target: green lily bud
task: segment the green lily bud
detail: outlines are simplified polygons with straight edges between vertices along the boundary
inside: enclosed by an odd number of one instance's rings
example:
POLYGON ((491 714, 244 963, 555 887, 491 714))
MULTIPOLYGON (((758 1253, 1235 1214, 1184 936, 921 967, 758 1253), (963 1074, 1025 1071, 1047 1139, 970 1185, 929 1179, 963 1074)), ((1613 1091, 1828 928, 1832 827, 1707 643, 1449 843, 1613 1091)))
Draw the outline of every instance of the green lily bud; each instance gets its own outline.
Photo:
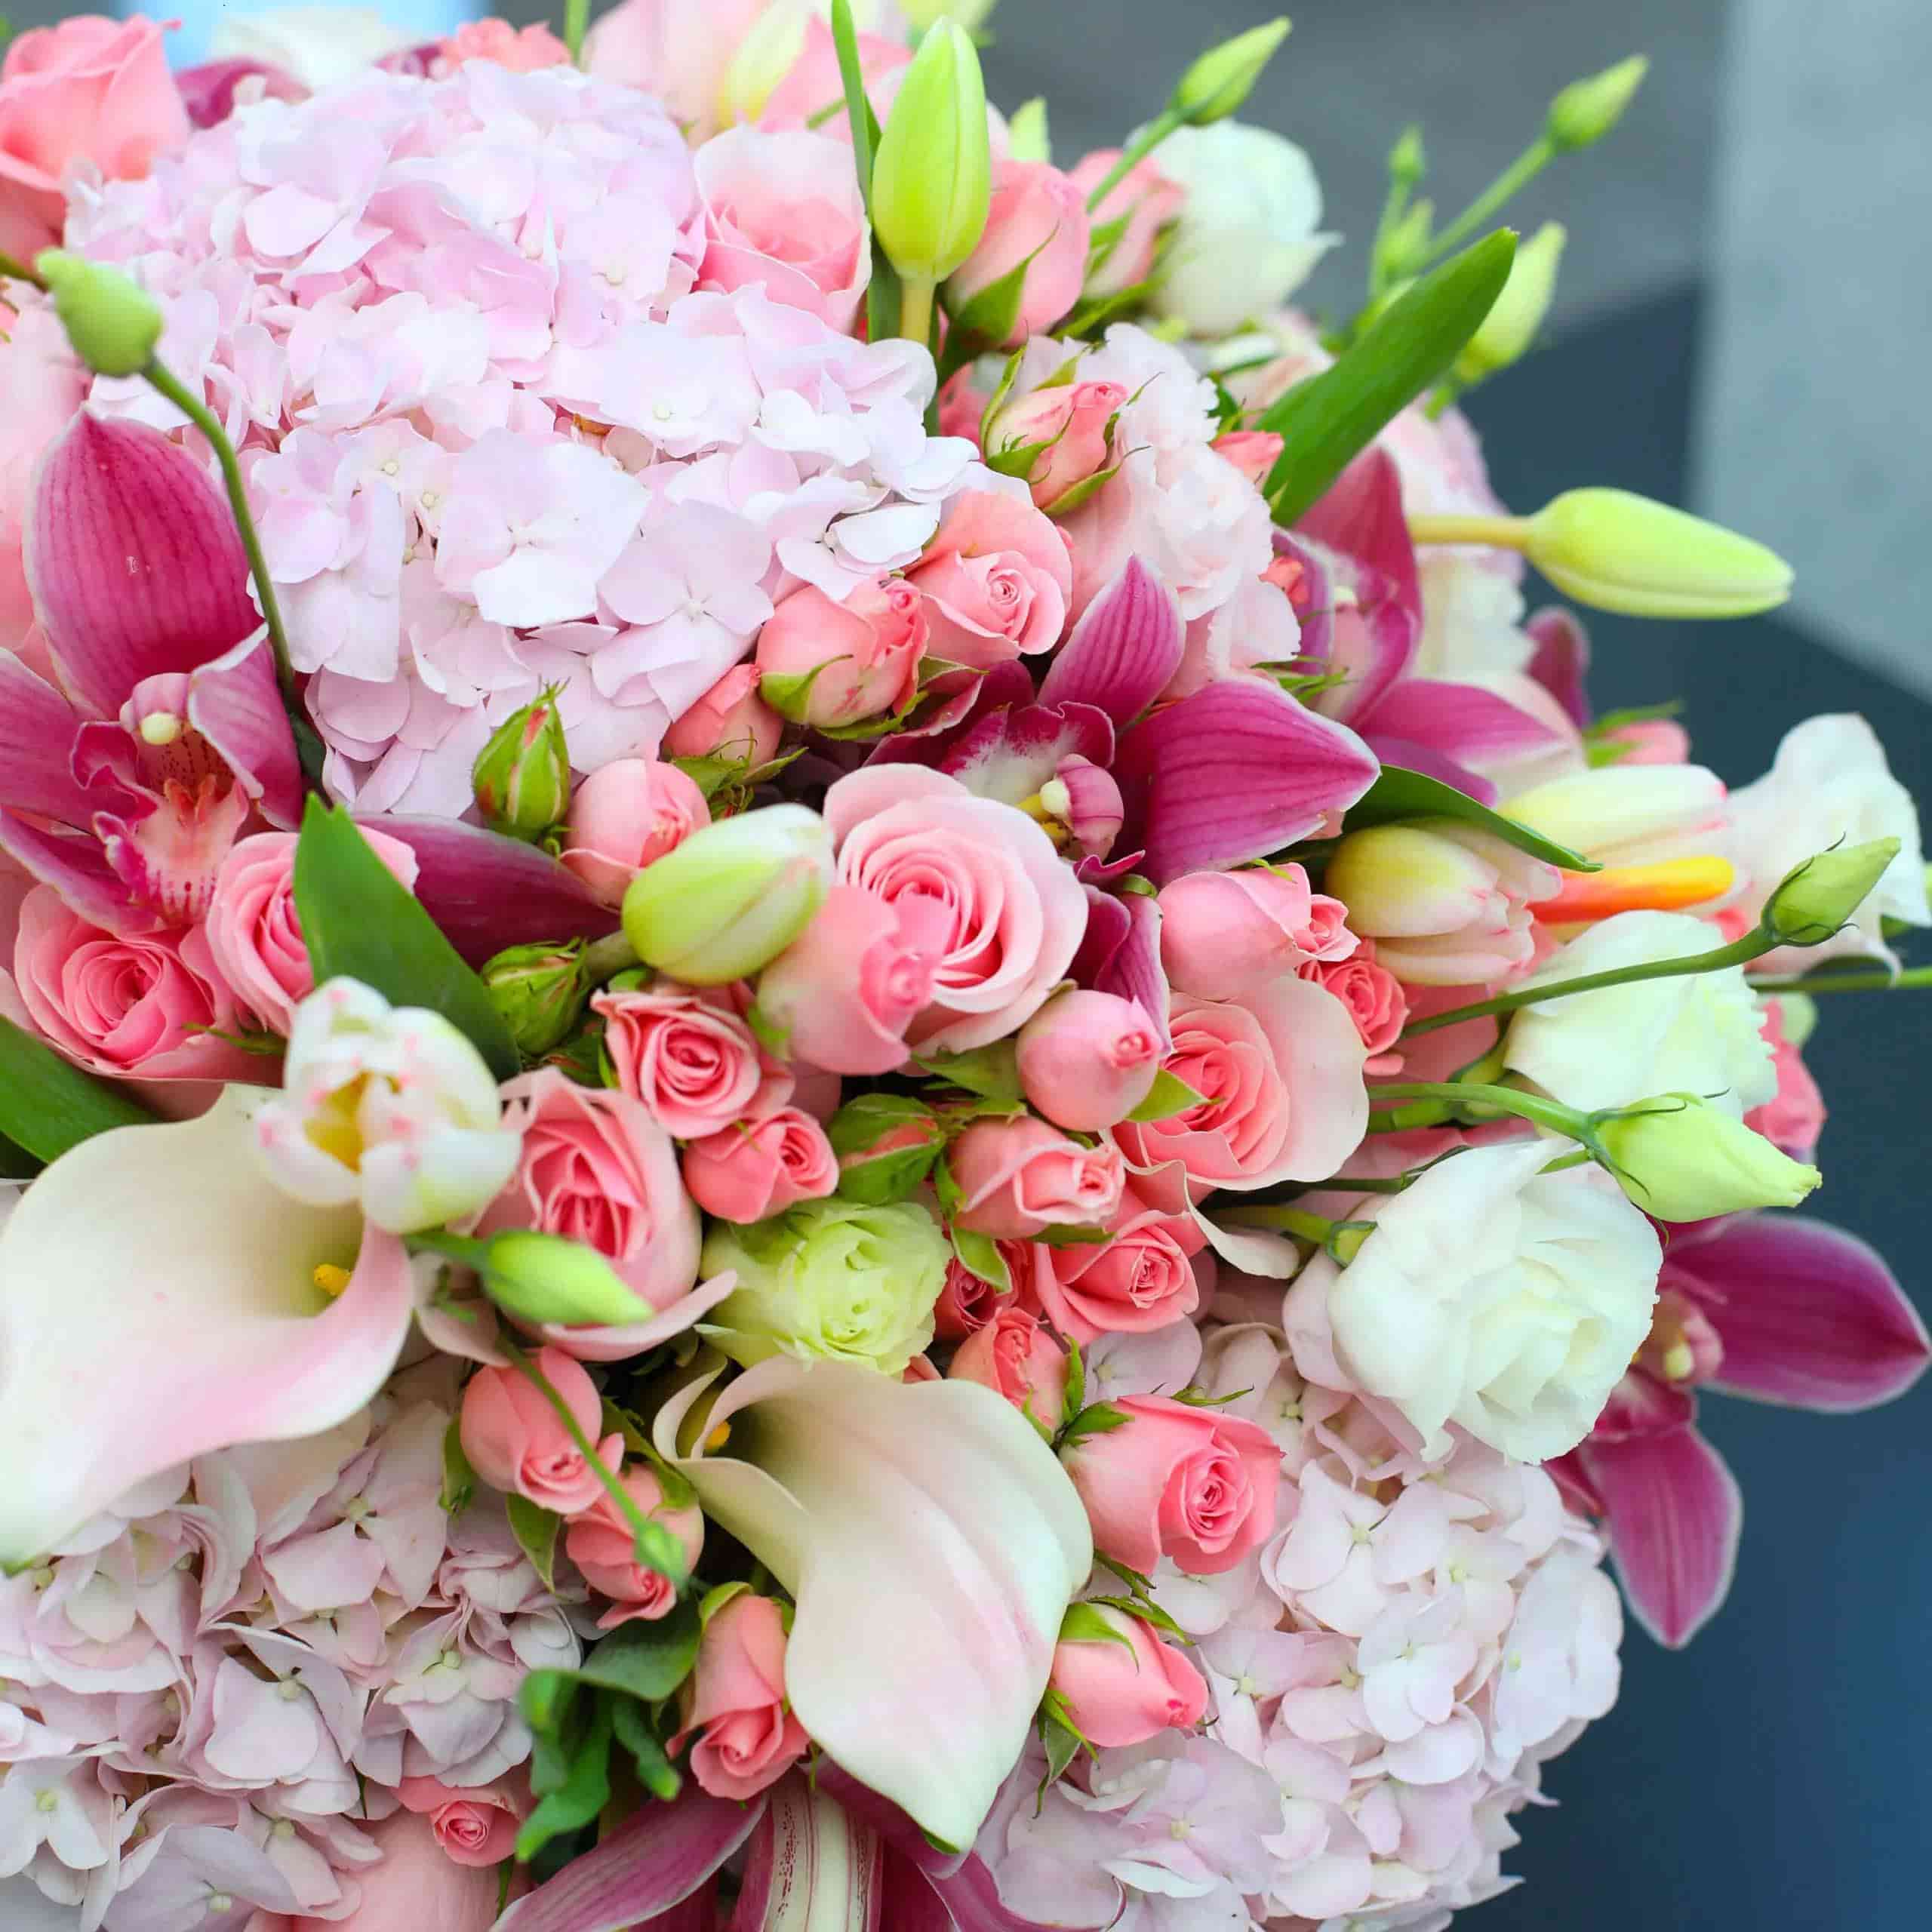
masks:
POLYGON ((1638 1103, 1637 1107, 1592 1120, 1596 1134, 1632 1203, 1656 1219, 1673 1223, 1691 1222, 1760 1208, 1796 1206, 1821 1183, 1819 1170, 1792 1160, 1735 1116, 1690 1094, 1673 1094, 1638 1103))
POLYGON ((831 883, 832 866, 830 837, 820 816, 800 804, 782 804, 740 814, 705 826, 635 875, 626 891, 622 910, 624 932, 642 961, 691 986, 721 985, 754 974, 790 945, 817 911, 831 883))
POLYGON ((1552 101, 1546 120, 1545 136, 1557 152, 1569 152, 1591 145, 1611 131, 1619 122, 1644 79, 1649 66, 1647 57, 1635 55, 1597 74, 1578 81, 1564 88, 1552 101))
POLYGON ((1051 162, 1051 152, 1047 103, 1044 97, 1036 97, 1026 102, 1008 118, 1008 157, 1017 162, 1051 162))
POLYGON ((1568 491, 1555 499, 1523 527, 1522 546, 1528 558, 1561 593, 1595 608, 1641 617, 1712 618, 1750 614, 1774 608, 1789 597, 1792 568, 1766 546, 1653 500, 1618 490, 1592 488, 1568 491))
POLYGON ((489 1299, 514 1317, 537 1323, 622 1326, 650 1321, 656 1311, 618 1275, 608 1261, 594 1249, 565 1238, 534 1231, 512 1231, 489 1238, 476 1266, 489 1299))
POLYGON ((583 1008, 588 989, 580 940, 560 943, 537 943, 512 946, 485 963, 480 973, 493 1002, 521 1052, 530 1057, 541 1057, 558 1045, 575 1024, 583 1008))
POLYGON ((1550 307, 1555 290, 1558 267, 1567 236, 1562 225, 1549 222, 1516 249, 1508 281, 1491 311, 1457 357, 1454 372, 1462 383, 1472 383, 1516 361, 1529 349, 1550 307))
POLYGON ((513 837, 534 842, 563 819, 569 807, 571 767, 565 736, 554 692, 547 691, 505 721, 492 735, 472 766, 472 783, 478 804, 494 829, 513 837))
POLYGON ((1772 893, 1764 909, 1760 923, 1778 945, 1805 947, 1822 944, 1841 931, 1879 882, 1900 850, 1900 841, 1894 837, 1822 851, 1792 870, 1772 893))
POLYGON ((1279 17, 1224 42, 1201 54, 1185 72, 1171 96, 1169 111, 1187 125, 1204 126, 1230 117, 1239 110, 1291 27, 1287 17, 1279 17))
POLYGON ((909 281, 929 285, 946 278, 971 254, 984 229, 990 202, 991 157, 983 82, 977 54, 967 32, 949 19, 927 33, 904 78, 881 135, 874 167, 871 213, 877 238, 894 269, 909 281))
POLYGON ((59 249, 48 249, 38 255, 34 266, 53 297, 57 313, 78 358, 96 373, 115 378, 139 374, 150 363, 163 330, 164 318, 157 304, 125 272, 59 249))

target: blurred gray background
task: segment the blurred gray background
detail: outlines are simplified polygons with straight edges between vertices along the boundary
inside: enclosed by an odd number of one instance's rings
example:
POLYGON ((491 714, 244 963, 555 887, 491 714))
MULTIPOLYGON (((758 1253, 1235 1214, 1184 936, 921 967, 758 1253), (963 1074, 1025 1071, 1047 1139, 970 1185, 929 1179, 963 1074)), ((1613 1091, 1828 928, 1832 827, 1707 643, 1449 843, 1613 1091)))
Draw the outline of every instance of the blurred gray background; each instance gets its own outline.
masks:
MULTIPOLYGON (((1610 483, 1684 503, 1769 541, 1798 568, 1798 597, 1777 618, 1706 627, 1596 620, 1598 701, 1605 707, 1682 697, 1697 756, 1741 783, 1764 770, 1783 731, 1809 712, 1855 709, 1872 718, 1904 782, 1932 798, 1932 388, 1921 361, 1932 297, 1932 0, 1303 0, 1291 36, 1247 112, 1307 146, 1324 182, 1330 226, 1348 237, 1308 292, 1315 306, 1356 300, 1389 143, 1407 121, 1424 125, 1438 206, 1458 208, 1527 141, 1558 87, 1635 51, 1653 57, 1650 81, 1621 128, 1601 148, 1553 167, 1510 211, 1521 225, 1561 217, 1571 229, 1561 294, 1544 347, 1472 401, 1502 494, 1524 509, 1574 483, 1610 483)), ((1506 1863, 1530 1882, 1472 1917, 1475 1927, 1611 1932, 1769 1927, 1807 1932, 1927 1924, 1923 1854, 1932 1840, 1932 1388, 1870 1416, 1826 1420, 1711 1401, 1704 1425, 1740 1473, 1748 1502, 1744 1549, 1730 1605, 1684 1657, 1629 1633, 1624 1700, 1546 1777, 1559 1808, 1521 1819, 1526 1841, 1506 1863)), ((1884 1248, 1927 1307, 1925 1094, 1932 1091, 1932 995, 1832 1002, 1809 1057, 1833 1104, 1819 1211, 1884 1248)), ((1209 42, 1272 16, 1272 0, 1003 0, 986 59, 990 91, 1005 107, 1046 94, 1059 159, 1118 138, 1156 109, 1187 58, 1209 42)), ((21 26, 59 11, 35 0, 13 10, 21 26)), ((518 22, 557 11, 512 0, 518 22)))

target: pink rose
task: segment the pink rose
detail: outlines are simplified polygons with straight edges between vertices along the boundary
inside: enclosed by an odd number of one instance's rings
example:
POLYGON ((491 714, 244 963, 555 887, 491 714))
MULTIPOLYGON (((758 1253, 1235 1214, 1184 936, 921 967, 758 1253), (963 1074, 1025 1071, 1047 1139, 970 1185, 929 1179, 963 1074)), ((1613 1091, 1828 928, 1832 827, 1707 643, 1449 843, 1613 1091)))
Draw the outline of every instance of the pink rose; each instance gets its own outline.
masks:
POLYGON ((1049 513, 1069 492, 1118 463, 1112 432, 1115 416, 1129 398, 1123 385, 1105 382, 1082 382, 1036 389, 1001 409, 988 429, 989 457, 1040 445, 1026 478, 1035 506, 1049 513))
POLYGON ((1178 991, 1204 998, 1227 999, 1255 992, 1315 956, 1344 958, 1354 951, 1356 943, 1345 926, 1340 902, 1313 895, 1303 868, 1292 863, 1227 872, 1203 872, 1186 875, 1164 886, 1160 894, 1161 961, 1171 983, 1178 991))
POLYGON ((964 1197, 955 1217, 960 1226, 1002 1239, 1029 1239, 1052 1227, 1103 1226, 1119 1208, 1125 1172, 1118 1149, 1106 1143, 1091 1149, 1037 1118, 1024 1117, 978 1121, 961 1135, 949 1152, 948 1166, 964 1197))
MULTIPOLYGON (((205 923, 205 934, 216 966, 243 1006, 269 1031, 286 1036, 293 1023, 295 1008, 314 988, 314 977, 294 903, 293 880, 297 835, 266 831, 242 838, 228 851, 219 869, 205 923)), ((407 844, 365 827, 361 836, 387 869, 405 887, 414 888, 419 867, 416 854, 407 844)))
POLYGON ((948 1373, 952 1379, 972 1380, 990 1389, 1024 1414, 1049 1438, 1059 1430, 1064 1407, 1069 1361, 1068 1352, 1031 1313, 1009 1305, 965 1339, 955 1353, 948 1373))
POLYGON ((626 0, 599 17, 586 38, 583 65, 594 78, 628 85, 660 99, 675 120, 700 139, 715 128, 722 83, 742 42, 764 11, 769 0, 710 0, 695 8, 688 0, 626 0))
POLYGON ((1112 1398, 1111 1406, 1128 1416, 1125 1424, 1078 1441, 1061 1459, 1089 1514, 1097 1551, 1136 1570, 1150 1573, 1164 1555, 1191 1575, 1218 1574, 1235 1567, 1272 1534, 1281 1451, 1264 1429, 1220 1411, 1193 1407, 1161 1396, 1112 1398))
MULTIPOLYGON (((614 1607, 599 1619, 599 1627, 608 1629, 632 1620, 656 1620, 669 1614, 678 1602, 678 1590, 668 1578, 637 1563, 631 1521, 608 1492, 601 1489, 595 1501, 570 1522, 565 1534, 566 1553, 594 1590, 610 1599, 614 1607)), ((705 1524, 698 1508, 667 1509, 660 1479, 649 1466, 632 1463, 620 1476, 620 1484, 644 1515, 655 1520, 678 1541, 688 1568, 695 1565, 702 1550, 705 1524)))
POLYGON ((1808 1163, 1812 1159, 1827 1115, 1823 1094, 1804 1062, 1799 1048, 1786 1035, 1782 1007, 1774 998, 1764 1005, 1761 1032, 1771 1049, 1778 1089, 1774 1099, 1746 1113, 1746 1123, 1793 1158, 1808 1163))
POLYGON ((620 1091, 642 1103, 666 1132, 682 1140, 701 1139, 758 1110, 761 1100, 776 1106, 789 1098, 789 1078, 768 1072, 756 1039, 743 1020, 715 995, 701 995, 660 980, 646 989, 607 991, 594 996, 591 1005, 607 1020, 605 1049, 620 1091))
POLYGON ((770 761, 778 750, 784 722, 758 695, 760 675, 755 664, 740 664, 727 672, 672 724, 660 748, 669 758, 717 758, 755 768, 770 761))
POLYGON ((183 145, 191 131, 188 117, 168 66, 162 25, 141 16, 119 23, 94 15, 80 15, 17 35, 0 66, 0 217, 8 251, 26 255, 58 242, 66 215, 61 183, 72 164, 91 162, 110 180, 143 177, 156 156, 183 145))
POLYGON ((785 1038, 786 1054, 796 1060, 841 1074, 878 1074, 897 1070, 909 1057, 905 1030, 930 1002, 946 935, 943 916, 928 900, 909 899, 903 908, 854 885, 835 885, 803 934, 758 977, 758 1002, 761 1017, 785 1038))
POLYGON ((934 922, 930 946, 937 960, 931 1003, 906 1028, 906 1037, 918 1051, 964 1051, 1005 1037, 1025 1024, 1066 974, 1085 931, 1088 909, 1084 890, 1038 824, 1012 806, 974 795, 955 779, 916 765, 871 766, 836 782, 827 792, 823 811, 837 852, 838 883, 862 888, 901 914, 934 922))
MULTIPOLYGON (((766 101, 760 122, 767 128, 799 128, 817 122, 828 135, 849 145, 849 122, 843 110, 844 94, 835 45, 825 18, 815 16, 808 19, 804 45, 797 59, 766 101)), ((866 93, 881 127, 888 118, 890 96, 878 84, 900 72, 912 60, 912 50, 903 38, 861 31, 856 37, 862 78, 866 93)), ((689 0, 668 0, 668 4, 689 5, 689 0)))
POLYGON ((825 1198, 835 1191, 840 1169, 824 1128, 809 1115, 795 1108, 783 1108, 758 1119, 739 1121, 718 1133, 692 1142, 684 1152, 683 1172, 686 1187, 699 1207, 718 1219, 741 1224, 759 1221, 782 1213, 801 1201, 825 1198))
POLYGON ((761 282, 772 300, 817 315, 839 332, 851 329, 872 273, 869 229, 849 146, 818 132, 774 132, 738 126, 716 136, 697 149, 692 160, 703 208, 706 242, 699 285, 728 291, 761 282))
MULTIPOLYGON (((460 1424, 461 1445, 473 1469, 491 1486, 565 1516, 583 1512, 604 1493, 601 1478, 584 1457, 543 1392, 515 1368, 479 1367, 464 1389, 460 1424)), ((547 1346, 536 1352, 534 1363, 565 1404, 586 1439, 596 1444, 598 1459, 611 1471, 621 1466, 624 1444, 620 1433, 598 1441, 602 1414, 601 1398, 583 1366, 560 1349, 547 1346)))
MULTIPOLYGON (((77 413, 87 393, 89 379, 72 355, 63 328, 50 306, 29 302, 16 312, 0 304, 0 327, 8 339, 0 347, 0 633, 11 646, 23 638, 35 620, 25 577, 22 552, 25 519, 33 475, 42 452, 77 413)), ((0 247, 19 257, 32 254, 31 237, 17 250, 0 232, 0 247)))
POLYGON ((695 1733, 690 1767, 700 1788, 715 1796, 747 1800, 774 1783, 806 1752, 810 1740, 784 1701, 784 1659, 787 1639, 777 1602, 747 1593, 734 1597, 714 1614, 703 1632, 694 1669, 681 1693, 682 1727, 669 1746, 674 1755, 695 1733))
POLYGON ((1060 642, 1066 626, 1072 592, 1072 568, 1067 544, 1055 525, 1035 508, 1010 497, 970 491, 955 499, 924 554, 906 577, 928 604, 932 655, 981 671, 1020 655, 1048 651, 1060 642))
POLYGON ((1389 1052, 1395 1047, 1408 1020, 1409 1008, 1406 992, 1392 974, 1374 959, 1372 942, 1363 942, 1354 956, 1333 961, 1318 958, 1306 961, 1297 969, 1299 977, 1321 986, 1348 1008, 1368 1054, 1374 1057, 1389 1052))
POLYGON ((601 903, 613 907, 620 905, 630 880, 639 872, 712 821, 703 792, 677 766, 654 759, 628 758, 605 764, 583 780, 572 798, 562 862, 580 878, 601 903))
POLYGON ((489 17, 464 23, 440 44, 440 57, 454 66, 470 60, 485 60, 515 72, 528 72, 570 62, 569 51, 565 43, 546 26, 534 23, 519 30, 503 18, 489 17))
POLYGON ((1093 1745, 1103 1749, 1136 1745, 1168 1729, 1192 1730, 1207 1709, 1208 1687, 1199 1669, 1180 1648, 1164 1643, 1149 1623, 1109 1606, 1081 1604, 1072 1613, 1084 1634, 1097 1619, 1109 1633, 1063 1636, 1054 1652, 1049 1686, 1065 1700, 1069 1722, 1093 1745))
POLYGON ((626 1283, 657 1309, 668 1309, 697 1281, 701 1237, 700 1217, 680 1182, 676 1154, 669 1134, 640 1100, 621 1091, 581 1086, 555 1068, 545 1067, 512 1079, 503 1086, 504 1130, 521 1136, 516 1171, 476 1224, 480 1235, 528 1228, 581 1241, 606 1257, 626 1283))
POLYGON ((1178 1191, 1160 1169, 1178 1162, 1195 1198, 1217 1187, 1247 1192, 1287 1180, 1316 1180, 1337 1173, 1367 1131, 1366 1053, 1349 1011, 1318 987, 1290 977, 1239 1001, 1219 1002, 1177 998, 1169 1016, 1172 1047, 1165 1069, 1204 1097, 1161 1122, 1124 1123, 1111 1131, 1132 1167, 1150 1177, 1141 1186, 1166 1207, 1179 1208, 1178 1191))
POLYGON ((519 1825, 533 1807, 525 1776, 519 1771, 476 1788, 453 1786, 429 1777, 405 1777, 395 1787, 405 1811, 428 1817, 435 1841, 447 1857, 459 1866, 474 1869, 494 1868, 512 1855, 519 1825))
POLYGON ((1220 435, 1211 445, 1214 450, 1232 463, 1257 488, 1263 485, 1285 448, 1283 438, 1278 434, 1256 430, 1232 430, 1220 435))
POLYGON ((1032 336, 1044 333, 1075 306, 1081 292, 1090 244, 1090 226, 1084 190, 1067 175, 1045 162, 1008 161, 994 164, 988 218, 980 242, 947 285, 949 312, 959 315, 979 295, 1018 272, 1022 275, 1017 310, 1000 346, 1017 349, 1032 336))
POLYGON ((1109 1227, 1109 1239, 1103 1244, 1032 1245, 1020 1279, 1036 1303, 1060 1331, 1082 1345, 1106 1333, 1149 1333, 1194 1314, 1212 1285, 1213 1257, 1203 1254, 1206 1238, 1192 1216, 1164 1214, 1128 1189, 1109 1227))
POLYGON ((974 367, 970 364, 949 378, 940 391, 938 400, 940 433, 943 436, 963 438, 978 446, 984 412, 991 398, 990 393, 973 386, 974 367))
POLYGON ((432 1820, 405 1807, 380 1824, 363 1827, 381 1855, 378 1862, 354 1868, 359 1902, 346 1918, 328 1919, 303 1916, 272 1921, 294 1932, 490 1932, 498 1915, 500 1881, 496 1869, 457 1862, 440 1843, 432 1820))
POLYGON ((1023 1090, 1031 1106, 1057 1125, 1073 1131, 1093 1131, 1114 1126, 1146 1100, 1159 1071, 1162 1051, 1160 1038, 1138 1004, 1113 994, 1077 989, 1055 997, 1028 1022, 1017 1038, 1017 1066, 1023 1090))
MULTIPOLYGON (((948 1262, 946 1278, 934 1311, 936 1333, 943 1340, 960 1341, 984 1328, 1011 1300, 983 1278, 974 1273, 955 1258, 948 1262)), ((1010 1269, 1017 1269, 1031 1252, 1031 1244, 999 1244, 1010 1269)))
POLYGON ((69 909, 52 888, 40 884, 26 894, 20 907, 13 966, 18 993, 35 1027, 76 1063, 108 1078, 260 1082, 266 1069, 261 1059, 217 1036, 244 1026, 233 993, 221 976, 202 928, 164 929, 146 934, 115 934, 92 925, 69 909))
MULTIPOLYGON (((1092 212, 1093 224, 1103 228, 1126 217, 1126 225, 1088 281, 1088 288, 1097 295, 1115 294, 1146 281, 1152 270, 1161 230, 1180 214, 1186 201, 1185 190, 1162 174, 1150 158, 1136 164, 1092 212)), ((1120 158, 1120 149, 1103 149, 1084 156, 1072 172, 1072 179, 1084 198, 1099 186, 1120 158)))
POLYGON ((902 580, 884 578, 858 586, 841 605, 813 586, 802 586, 780 602, 758 638, 756 659, 767 700, 795 721, 820 729, 848 724, 909 709, 918 690, 918 670, 930 638, 926 608, 917 592, 902 580), (809 685, 787 691, 772 681, 808 678, 809 685))

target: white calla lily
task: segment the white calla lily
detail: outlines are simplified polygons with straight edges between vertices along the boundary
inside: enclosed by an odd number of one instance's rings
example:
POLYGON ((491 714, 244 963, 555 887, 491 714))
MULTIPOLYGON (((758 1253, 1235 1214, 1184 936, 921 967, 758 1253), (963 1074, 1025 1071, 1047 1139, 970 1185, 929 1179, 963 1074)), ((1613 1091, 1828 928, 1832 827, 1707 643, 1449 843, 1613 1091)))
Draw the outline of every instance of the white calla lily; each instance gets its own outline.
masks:
POLYGON ((29 1560, 141 1481, 211 1451, 248 1442, 291 1440, 334 1427, 368 1402, 392 1370, 409 1331, 414 1291, 406 1250, 350 1206, 311 1207, 292 1201, 264 1177, 249 1154, 254 1110, 273 1096, 264 1089, 230 1087, 208 1113, 189 1122, 120 1128, 83 1141, 30 1184, 0 1229, 0 1564, 29 1560))

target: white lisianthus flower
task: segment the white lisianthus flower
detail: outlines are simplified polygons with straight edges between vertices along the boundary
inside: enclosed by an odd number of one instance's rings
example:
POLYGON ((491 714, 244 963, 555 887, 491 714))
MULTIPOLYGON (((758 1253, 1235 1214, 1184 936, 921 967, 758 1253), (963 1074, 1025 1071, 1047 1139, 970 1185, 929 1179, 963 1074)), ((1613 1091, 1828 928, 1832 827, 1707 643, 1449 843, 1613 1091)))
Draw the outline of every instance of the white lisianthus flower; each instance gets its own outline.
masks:
POLYGON ((1417 1430, 1431 1460, 1447 1453, 1451 1423, 1510 1457, 1535 1463, 1566 1453, 1586 1436, 1650 1327, 1662 1249, 1653 1227, 1606 1176, 1592 1168, 1543 1174, 1561 1146, 1542 1138, 1470 1149, 1431 1169, 1404 1194, 1364 1206, 1376 1225, 1345 1269, 1324 1255, 1309 1263, 1286 1297, 1284 1321, 1299 1367, 1312 1378, 1337 1367, 1364 1392, 1393 1404, 1417 1430))
MULTIPOLYGON (((1559 1102, 1586 1112, 1618 1106, 1662 1094, 1690 1093, 1737 1118, 1776 1097, 1777 1082, 1771 1050, 1761 1035, 1761 1011, 1739 967, 1636 982, 1525 1006, 1512 1019, 1505 1041, 1505 1064, 1559 1102)), ((1724 943, 1715 927, 1688 914, 1632 911, 1602 921, 1563 948, 1526 984, 1534 987, 1714 949, 1724 943)))
POLYGON ((1272 131, 1230 119, 1205 127, 1180 128, 1161 144, 1154 159, 1160 171, 1186 190, 1187 198, 1154 306, 1162 315, 1184 320, 1191 334, 1221 337, 1277 308, 1306 278, 1319 258, 1340 237, 1320 231, 1323 199, 1312 164, 1301 147, 1272 131))
POLYGON ((319 89, 368 68, 383 57, 413 43, 411 32, 387 21, 374 9, 316 5, 278 8, 253 14, 222 13, 209 45, 212 58, 252 60, 279 68, 312 90, 319 89))
POLYGON ((1846 929, 1817 947, 1783 949, 1766 956, 1760 971, 1798 972, 1823 959, 1839 956, 1872 956, 1897 967, 1896 956, 1884 940, 1882 921, 1887 918, 1918 927, 1932 924, 1918 811, 1909 792, 1891 774, 1882 746, 1866 720, 1854 714, 1817 715, 1795 728, 1783 739, 1770 774, 1731 795, 1732 829, 1726 853, 1749 881, 1740 906, 1754 918, 1786 875, 1805 860, 1838 843, 1852 845, 1882 838, 1897 837, 1901 849, 1846 929))

